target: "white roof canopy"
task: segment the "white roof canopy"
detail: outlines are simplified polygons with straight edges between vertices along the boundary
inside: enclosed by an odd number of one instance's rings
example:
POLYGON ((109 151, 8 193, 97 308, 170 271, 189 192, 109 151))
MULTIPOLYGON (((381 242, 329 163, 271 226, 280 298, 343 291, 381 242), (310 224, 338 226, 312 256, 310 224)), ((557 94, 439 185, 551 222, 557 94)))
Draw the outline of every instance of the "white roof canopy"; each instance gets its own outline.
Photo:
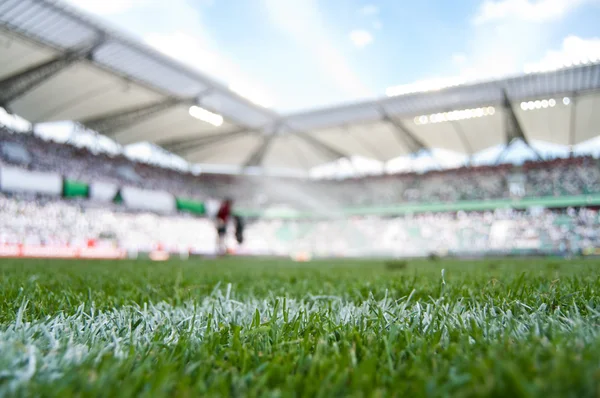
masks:
POLYGON ((508 79, 457 86, 429 92, 415 93, 289 115, 280 115, 247 100, 206 76, 175 61, 151 48, 105 26, 94 19, 56 0, 0 0, 0 105, 34 123, 69 120, 80 123, 123 144, 147 141, 159 145, 191 162, 229 165, 308 170, 318 165, 344 157, 358 156, 384 161, 429 148, 445 149, 468 155, 519 138, 573 146, 599 135, 600 129, 600 93, 600 64, 588 64, 550 72, 513 77, 508 79))

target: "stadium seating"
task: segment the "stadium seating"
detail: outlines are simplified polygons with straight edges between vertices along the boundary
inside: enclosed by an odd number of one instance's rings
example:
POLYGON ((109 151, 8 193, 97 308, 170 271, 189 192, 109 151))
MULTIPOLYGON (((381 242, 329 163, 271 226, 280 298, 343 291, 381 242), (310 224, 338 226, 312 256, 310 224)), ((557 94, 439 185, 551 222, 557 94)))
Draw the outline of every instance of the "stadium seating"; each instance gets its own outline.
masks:
POLYGON ((175 252, 193 250, 204 253, 212 253, 215 240, 213 225, 209 220, 183 215, 161 216, 146 212, 129 212, 119 206, 98 205, 87 201, 67 201, 19 196, 15 197, 0 196, 0 245, 17 244, 60 246, 85 246, 90 239, 105 245, 117 245, 122 248, 134 251, 150 251, 160 247, 175 252))
POLYGON ((210 198, 234 197, 239 208, 262 209, 272 206, 285 204, 303 208, 335 208, 357 206, 382 206, 406 203, 451 202, 462 200, 483 200, 505 198, 513 196, 535 197, 550 196, 567 196, 600 193, 600 169, 597 158, 584 157, 527 163, 520 167, 509 165, 464 168, 430 172, 423 174, 406 174, 328 181, 321 181, 245 176, 215 175, 197 175, 132 161, 124 156, 112 156, 102 153, 94 153, 87 149, 43 140, 37 136, 13 132, 0 126, 0 165, 6 164, 34 170, 54 171, 69 179, 86 182, 102 181, 143 188, 167 191, 177 196, 204 201, 210 198), (519 189, 512 189, 508 181, 515 175, 522 176, 524 183, 519 189))
MULTIPOLYGON (((434 213, 392 218, 370 217, 318 220, 257 220, 247 224, 243 252, 250 254, 287 255, 297 253, 309 253, 322 256, 424 256, 434 253, 480 254, 490 252, 507 253, 517 251, 548 253, 562 252, 566 250, 579 252, 600 247, 600 218, 597 210, 584 209, 563 211, 518 212, 511 210, 499 210, 492 212, 434 213)), ((163 216, 145 212, 130 212, 117 205, 99 207, 87 201, 0 196, 0 245, 25 245, 83 246, 91 239, 102 245, 115 245, 128 251, 151 251, 159 247, 172 252, 191 251, 201 253, 212 253, 214 249, 215 233, 212 223, 207 219, 181 215, 163 216)), ((228 242, 234 247, 235 239, 231 235, 228 242)))
MULTIPOLYGON (((135 162, 123 156, 111 156, 64 144, 46 141, 33 135, 16 133, 1 127, 0 132, 0 164, 41 171, 54 171, 67 178, 88 182, 100 181, 160 190, 200 200, 230 196, 236 198, 238 207, 267 208, 277 205, 301 203, 318 215, 322 211, 321 220, 255 220, 247 225, 243 250, 248 253, 286 255, 303 252, 325 256, 358 255, 424 256, 433 253, 478 253, 494 251, 504 252, 519 250, 550 252, 590 250, 600 247, 598 211, 591 209, 529 212, 502 210, 491 212, 425 213, 388 218, 376 217, 346 218, 331 209, 352 206, 382 206, 402 203, 445 202, 507 198, 513 196, 550 197, 600 193, 600 169, 597 160, 589 157, 525 163, 522 167, 504 165, 396 175, 328 181, 311 181, 292 179, 218 175, 195 175, 135 162), (522 178, 522 189, 510 189, 510 176, 522 178)), ((164 215, 133 211, 112 203, 94 203, 82 200, 22 196, 0 196, 0 245, 61 245, 80 246, 91 240, 133 251, 150 251, 159 246, 170 251, 212 252, 215 240, 213 225, 209 220, 182 214, 164 215)), ((233 235, 229 242, 235 246, 233 235)))

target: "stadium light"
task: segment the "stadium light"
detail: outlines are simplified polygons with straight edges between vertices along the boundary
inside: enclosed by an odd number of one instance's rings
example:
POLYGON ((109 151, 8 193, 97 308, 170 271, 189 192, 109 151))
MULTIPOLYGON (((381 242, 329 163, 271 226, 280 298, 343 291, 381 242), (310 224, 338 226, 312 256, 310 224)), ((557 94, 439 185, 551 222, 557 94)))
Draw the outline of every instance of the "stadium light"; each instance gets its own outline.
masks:
MULTIPOLYGON (((531 101, 521 102, 520 106, 523 111, 537 110, 541 109, 545 109, 555 107, 557 103, 553 97, 549 99, 533 100, 531 101)), ((563 102, 567 106, 571 101, 566 97, 566 103, 564 99, 563 102)))
POLYGON ((201 120, 212 125, 216 127, 220 127, 223 123, 223 118, 222 116, 209 111, 203 108, 194 105, 189 108, 189 114, 193 117, 197 119, 201 120))
POLYGON ((563 103, 564 105, 568 105, 572 102, 571 101, 569 97, 564 97, 563 99, 563 103))
POLYGON ((414 123, 417 125, 421 125, 430 123, 434 124, 443 122, 472 119, 487 116, 491 116, 495 114, 495 108, 491 106, 486 107, 474 108, 469 109, 457 110, 447 112, 425 115, 421 115, 414 118, 414 123))

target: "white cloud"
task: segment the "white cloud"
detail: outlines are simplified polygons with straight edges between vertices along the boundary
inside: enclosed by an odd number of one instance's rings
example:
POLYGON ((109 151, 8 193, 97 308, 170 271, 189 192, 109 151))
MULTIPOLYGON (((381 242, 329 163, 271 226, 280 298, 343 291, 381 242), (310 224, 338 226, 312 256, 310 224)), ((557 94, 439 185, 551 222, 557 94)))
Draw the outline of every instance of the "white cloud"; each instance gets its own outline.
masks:
POLYGON ((380 12, 379 7, 373 4, 367 4, 359 9, 358 12, 361 16, 366 17, 366 19, 371 21, 373 29, 378 30, 382 30, 382 22, 377 18, 380 12))
POLYGON ((362 15, 367 16, 371 16, 379 14, 379 8, 375 5, 371 4, 367 4, 359 9, 359 13, 362 15))
POLYGON ((165 34, 153 33, 145 35, 145 41, 150 45, 165 54, 214 77, 227 81, 234 73, 234 66, 223 59, 216 53, 209 49, 210 45, 207 40, 180 30, 165 34))
POLYGON ((600 61, 600 38, 585 39, 572 35, 565 38, 562 43, 562 47, 558 50, 551 50, 546 53, 542 59, 525 65, 525 72, 541 72, 554 70, 575 65, 583 64, 600 61))
POLYGON ((475 24, 466 51, 468 62, 461 66, 462 72, 472 78, 481 79, 497 78, 509 75, 520 74, 524 72, 524 66, 541 57, 544 49, 551 48, 554 44, 555 24, 549 23, 543 23, 557 20, 574 11, 577 7, 581 7, 593 0, 503 0, 499 1, 485 0, 474 20, 475 24))
POLYGON ((540 54, 540 50, 548 47, 552 40, 553 33, 551 24, 545 24, 531 23, 536 16, 538 21, 547 20, 547 10, 531 11, 531 6, 535 10, 539 7, 545 7, 556 2, 562 4, 571 1, 576 4, 582 0, 511 0, 495 1, 485 0, 477 15, 468 41, 465 48, 465 54, 468 60, 462 65, 457 65, 462 76, 469 80, 477 80, 499 78, 509 75, 519 74, 523 72, 523 66, 540 54), (533 12, 538 12, 538 16, 529 14, 533 12))
POLYGON ((109 15, 120 14, 136 7, 143 6, 148 0, 66 0, 75 6, 88 12, 99 15, 105 16, 109 15))
POLYGON ((358 48, 363 48, 368 45, 373 41, 373 37, 370 32, 362 29, 358 29, 350 32, 349 37, 353 44, 358 48))
POLYGON ((467 80, 483 80, 503 77, 523 73, 524 65, 541 56, 540 50, 548 48, 553 44, 555 32, 555 24, 545 22, 555 21, 594 0, 483 0, 473 19, 474 24, 465 50, 466 60, 464 64, 455 64, 458 68, 461 76, 467 80))
POLYGON ((452 56, 452 60, 454 64, 459 65, 463 65, 466 63, 467 59, 466 55, 463 53, 454 53, 452 56))
POLYGON ((263 0, 264 7, 273 25, 283 33, 299 44, 311 62, 317 62, 322 71, 351 99, 357 99, 371 96, 371 92, 366 88, 350 66, 348 62, 331 38, 333 36, 328 28, 329 24, 324 19, 320 11, 317 0, 263 0))
POLYGON ((542 22, 555 20, 562 17, 575 8, 589 0, 489 0, 485 0, 481 6, 473 21, 477 24, 481 24, 506 19, 515 19, 533 22, 542 22))

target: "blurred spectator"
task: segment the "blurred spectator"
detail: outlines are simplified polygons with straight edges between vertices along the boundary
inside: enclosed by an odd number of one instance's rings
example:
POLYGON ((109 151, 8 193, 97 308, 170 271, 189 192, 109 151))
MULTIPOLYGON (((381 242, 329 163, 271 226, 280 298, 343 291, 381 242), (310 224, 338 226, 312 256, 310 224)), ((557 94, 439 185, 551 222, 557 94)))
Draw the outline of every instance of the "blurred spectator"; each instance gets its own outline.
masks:
MULTIPOLYGON (((526 250, 547 253, 569 249, 575 251, 600 248, 600 219, 598 210, 588 209, 553 211, 538 209, 526 212, 503 209, 491 212, 426 213, 392 218, 367 217, 314 220, 260 220, 248 223, 245 234, 247 239, 242 247, 245 252, 254 254, 286 255, 303 252, 324 256, 425 256, 431 253, 479 254, 489 252, 511 253, 526 250)), ((16 197, 0 196, 0 244, 61 245, 84 246, 91 240, 98 241, 115 240, 120 247, 132 251, 148 251, 160 246, 173 251, 190 250, 207 253, 214 253, 215 231, 210 220, 184 215, 161 216, 143 212, 130 212, 116 205, 102 206, 85 201, 67 201, 20 196, 16 197)), ((230 247, 235 247, 234 236, 229 236, 230 247)))

